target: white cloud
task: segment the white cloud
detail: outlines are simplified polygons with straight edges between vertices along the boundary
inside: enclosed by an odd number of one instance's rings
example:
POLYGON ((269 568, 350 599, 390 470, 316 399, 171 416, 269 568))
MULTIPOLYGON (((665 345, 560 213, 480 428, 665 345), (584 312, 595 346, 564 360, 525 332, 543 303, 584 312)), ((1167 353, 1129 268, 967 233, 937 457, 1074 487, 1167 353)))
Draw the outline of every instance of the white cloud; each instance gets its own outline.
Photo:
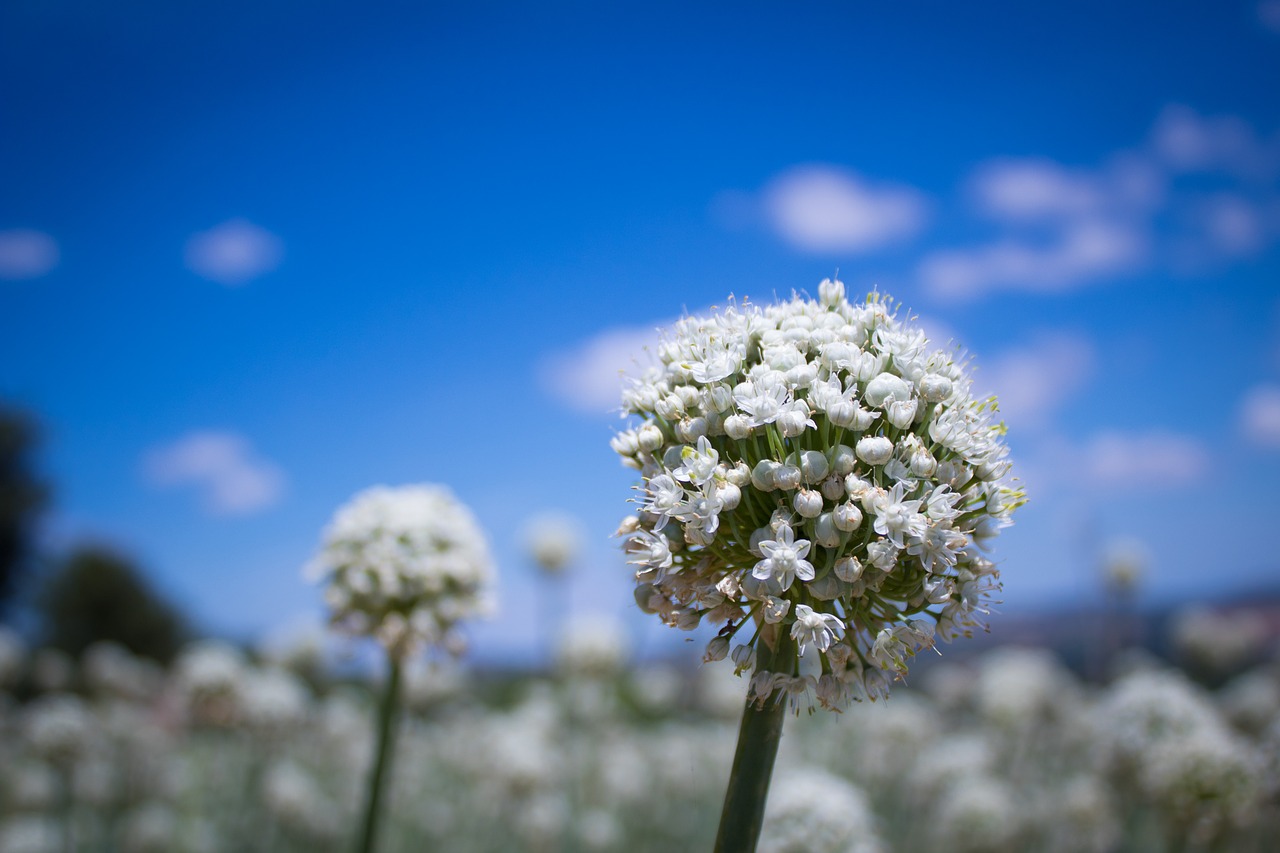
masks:
POLYGON ((218 515, 247 514, 266 509, 278 502, 284 491, 284 475, 274 463, 257 456, 244 438, 234 433, 214 431, 192 433, 170 444, 153 449, 146 454, 143 461, 144 475, 156 487, 192 486, 198 490, 205 510, 218 515))
POLYGON ((1268 29, 1276 33, 1280 33, 1280 0, 1263 0, 1257 4, 1258 19, 1261 24, 1268 29))
POLYGON ((998 395, 1001 414, 1014 428, 1025 429, 1044 427, 1050 416, 1083 387, 1094 371, 1096 353, 1091 342, 1082 337, 1065 334, 1045 335, 1028 346, 1005 351, 991 361, 979 361, 976 382, 983 394, 994 393, 998 395))
POLYGON ((1249 440, 1259 445, 1270 448, 1280 448, 1280 386, 1265 385, 1252 388, 1246 395, 1241 405, 1239 419, 1241 430, 1249 440))
POLYGON ((1204 207, 1203 215, 1206 234, 1213 248, 1222 254, 1230 256, 1250 255, 1260 250, 1265 244, 1267 235, 1263 214, 1256 206, 1240 196, 1229 194, 1220 194, 1208 200, 1204 207))
POLYGON ((944 299, 971 299, 994 291, 1061 292, 1134 274, 1154 264, 1178 272, 1212 272, 1223 263, 1264 251, 1280 233, 1280 196, 1274 181, 1280 173, 1280 134, 1264 138, 1247 122, 1236 116, 1204 117, 1187 107, 1175 105, 1165 109, 1155 121, 1147 142, 1138 148, 1112 154, 1094 168, 1069 167, 1045 158, 998 158, 976 167, 966 183, 972 212, 1000 227, 996 236, 985 244, 937 251, 923 259, 916 271, 917 280, 933 296, 944 299), (1204 183, 1215 185, 1212 193, 1205 192, 1204 183))
POLYGON ((1274 177, 1280 165, 1280 146, 1274 138, 1268 141, 1261 140, 1251 124, 1236 116, 1205 117, 1185 105, 1170 105, 1158 117, 1151 133, 1151 145, 1158 159, 1174 172, 1203 172, 1228 174, 1246 178, 1263 180, 1274 177))
POLYGON ((761 199, 764 218, 779 236, 801 250, 820 253, 848 253, 865 252, 914 235, 922 229, 927 217, 927 204, 919 192, 908 187, 893 185, 872 185, 859 175, 833 166, 815 165, 796 167, 777 176, 762 190, 761 199))
POLYGON ((1105 206, 1107 197, 1095 175, 1079 170, 1072 171, 1048 159, 1001 159, 979 166, 971 180, 971 189, 979 210, 995 218, 1021 221, 1095 213, 1105 206))
POLYGON ((939 251, 927 256, 917 269, 918 278, 929 293, 940 299, 955 300, 971 299, 992 291, 1060 292, 1138 269, 1146 262, 1149 252, 1147 239, 1140 231, 1129 226, 1098 220, 1072 222, 1047 243, 1018 238, 1009 238, 978 248, 939 251))
POLYGON ((657 363, 655 358, 646 356, 646 350, 652 350, 659 342, 658 328, 669 323, 659 323, 651 327, 623 327, 607 329, 570 350, 551 354, 543 358, 536 369, 543 388, 575 410, 590 414, 601 414, 618 410, 621 404, 621 394, 626 376, 638 377, 648 365, 657 363))
POLYGON ((1164 193, 1164 177, 1147 160, 1130 155, 1117 155, 1103 169, 1072 169, 1045 158, 997 159, 978 166, 969 180, 970 191, 976 211, 997 220, 1013 224, 1106 217, 1129 217, 1154 207, 1164 193))
POLYGON ((59 250, 56 241, 48 234, 33 229, 13 229, 0 231, 0 279, 28 279, 40 277, 51 271, 59 263, 59 250))
POLYGON ((1201 442, 1188 436, 1160 430, 1131 434, 1112 431, 1099 434, 1083 447, 1073 470, 1082 474, 1095 486, 1106 488, 1154 490, 1195 484, 1208 473, 1210 466, 1209 453, 1201 442))
POLYGON ((209 230, 197 233, 188 240, 185 250, 185 264, 194 272, 213 281, 229 286, 238 286, 275 269, 283 258, 283 243, 277 236, 244 219, 232 219, 209 230))

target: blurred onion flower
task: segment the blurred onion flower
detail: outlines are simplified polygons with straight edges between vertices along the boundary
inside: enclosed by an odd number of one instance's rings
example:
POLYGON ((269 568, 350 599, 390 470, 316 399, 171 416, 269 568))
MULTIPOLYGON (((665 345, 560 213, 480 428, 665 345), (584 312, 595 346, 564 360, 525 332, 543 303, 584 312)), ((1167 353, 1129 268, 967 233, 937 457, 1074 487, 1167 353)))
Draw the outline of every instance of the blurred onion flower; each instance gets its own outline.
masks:
POLYGON ((781 775, 766 809, 764 826, 758 849, 763 853, 879 853, 885 848, 877 833, 874 816, 866 795, 855 785, 818 767, 806 767, 781 775))
POLYGON ((0 624, 0 689, 4 689, 16 684, 21 678, 25 664, 27 653, 25 645, 17 634, 0 624))
POLYGON ((559 575, 565 572, 577 559, 581 550, 583 535, 581 524, 576 517, 563 512, 545 512, 533 517, 526 523, 524 534, 526 549, 536 565, 548 575, 559 575))
POLYGON ((618 673, 626 664, 629 653, 629 643, 623 626, 617 619, 601 613, 574 617, 567 625, 560 636, 556 654, 556 666, 564 674, 571 677, 608 678, 618 673))
POLYGON ((453 629, 459 620, 490 610, 489 588, 493 571, 486 539, 471 512, 444 486, 421 484, 395 488, 379 486, 360 493, 338 510, 324 534, 322 547, 307 569, 311 579, 324 582, 333 623, 354 634, 376 636, 394 657, 403 657, 421 644, 455 646, 458 637, 453 629))
POLYGON ((1010 466, 994 399, 974 399, 965 361, 954 351, 931 348, 923 332, 898 316, 888 299, 873 292, 861 306, 849 303, 839 280, 821 283, 818 301, 798 297, 764 308, 737 302, 708 317, 686 316, 665 333, 655 366, 623 392, 623 413, 639 420, 611 442, 625 464, 641 472, 637 512, 619 528, 637 575, 637 604, 670 625, 690 631, 706 620, 723 626, 707 648, 707 660, 731 657, 738 671, 752 671, 751 696, 762 705, 772 696, 839 711, 853 700, 883 698, 917 651, 985 627, 987 606, 1000 587, 997 568, 983 553, 1025 498, 1007 482, 1010 466), (802 671, 803 650, 816 652, 818 665, 802 671), (749 640, 735 640, 748 624, 755 629, 749 640), (772 654, 760 655, 762 636, 772 654))

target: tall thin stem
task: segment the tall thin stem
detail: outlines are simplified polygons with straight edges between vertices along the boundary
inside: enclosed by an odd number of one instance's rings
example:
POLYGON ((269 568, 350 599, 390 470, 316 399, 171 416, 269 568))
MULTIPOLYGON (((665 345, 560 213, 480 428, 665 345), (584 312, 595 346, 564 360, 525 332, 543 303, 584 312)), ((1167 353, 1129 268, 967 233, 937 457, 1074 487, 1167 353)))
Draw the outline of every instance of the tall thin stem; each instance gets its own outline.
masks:
MULTIPOLYGON (((785 697, 772 696, 760 707, 748 697, 740 726, 737 746, 724 802, 714 853, 753 853, 756 849, 763 823, 765 806, 787 708, 785 697)), ((757 653, 766 652, 764 660, 758 663, 758 670, 777 671, 790 666, 790 637, 784 629, 777 633, 772 649, 762 640, 757 647, 757 653)))
POLYGON ((401 677, 401 660, 393 651, 389 656, 389 673, 378 715, 378 738, 374 763, 368 785, 365 813, 357 853, 373 853, 380 814, 380 804, 385 778, 389 774, 391 762, 390 749, 395 734, 401 677))

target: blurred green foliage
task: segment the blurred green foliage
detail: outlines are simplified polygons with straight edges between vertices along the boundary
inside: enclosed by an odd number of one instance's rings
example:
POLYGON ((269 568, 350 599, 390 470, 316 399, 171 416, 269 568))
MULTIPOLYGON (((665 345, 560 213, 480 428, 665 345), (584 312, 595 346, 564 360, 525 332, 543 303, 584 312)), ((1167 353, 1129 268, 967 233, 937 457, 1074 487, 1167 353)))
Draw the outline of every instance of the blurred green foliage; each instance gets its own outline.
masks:
POLYGON ((10 604, 17 591, 21 577, 32 562, 32 541, 35 521, 47 502, 47 487, 36 478, 32 466, 32 455, 39 442, 39 431, 33 420, 22 412, 0 404, 0 614, 10 604))
POLYGON ((185 617, 150 586, 142 572, 125 557, 99 546, 81 546, 56 566, 43 585, 36 602, 47 644, 78 657, 94 641, 111 640, 139 655, 167 664, 190 636, 185 617))

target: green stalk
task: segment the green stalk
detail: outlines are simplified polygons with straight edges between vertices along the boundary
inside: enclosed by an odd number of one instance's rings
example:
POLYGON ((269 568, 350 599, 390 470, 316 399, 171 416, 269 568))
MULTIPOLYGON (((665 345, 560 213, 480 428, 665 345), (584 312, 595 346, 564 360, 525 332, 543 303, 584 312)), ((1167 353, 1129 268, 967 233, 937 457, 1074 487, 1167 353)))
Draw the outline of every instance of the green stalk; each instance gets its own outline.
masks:
POLYGON ((393 652, 388 654, 389 662, 388 680, 379 710, 378 725, 378 737, 375 759, 368 785, 366 805, 360 839, 356 853, 373 853, 380 813, 380 804, 384 782, 390 770, 390 748, 395 733, 401 676, 401 662, 398 655, 393 652))
MULTIPOLYGON (((725 797, 714 853, 753 853, 756 849, 763 823, 765 806, 787 708, 786 698, 773 695, 760 707, 748 696, 740 726, 737 746, 725 797)), ((791 654, 789 634, 784 629, 777 631, 775 645, 770 649, 764 636, 758 639, 757 654, 764 652, 764 660, 757 663, 757 671, 789 671, 791 654)))

